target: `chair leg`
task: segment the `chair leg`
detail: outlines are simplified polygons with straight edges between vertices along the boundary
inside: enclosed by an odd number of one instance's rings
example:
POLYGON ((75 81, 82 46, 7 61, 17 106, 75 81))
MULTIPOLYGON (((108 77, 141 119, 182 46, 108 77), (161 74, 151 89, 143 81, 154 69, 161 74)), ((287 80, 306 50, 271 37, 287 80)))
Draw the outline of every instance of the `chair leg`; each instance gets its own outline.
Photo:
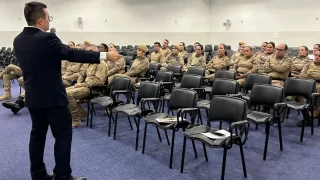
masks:
MULTIPOLYGON (((91 115, 90 120, 90 128, 92 128, 92 125, 93 113, 90 113, 90 117, 91 115)), ((95 111, 94 106, 92 103, 90 109, 91 107, 91 112, 92 110, 95 114, 96 115, 95 111)))
POLYGON ((139 131, 140 121, 140 117, 138 117, 137 126, 136 140, 136 144, 135 148, 136 152, 138 148, 139 134, 140 129, 139 131))
POLYGON ((222 128, 222 121, 220 121, 219 126, 220 131, 222 128))
POLYGON ((256 122, 256 130, 258 130, 258 124, 256 122))
POLYGON ((114 141, 116 138, 116 134, 117 124, 118 116, 118 112, 116 112, 115 124, 114 131, 114 139, 113 137, 114 141))
POLYGON ((170 145, 170 143, 168 135, 166 129, 164 131, 165 133, 168 145, 170 145))
POLYGON ((87 102, 87 113, 88 111, 87 116, 87 121, 86 125, 89 126, 89 117, 90 115, 88 114, 91 114, 90 103, 91 102, 87 102))
POLYGON ((302 122, 302 127, 301 131, 300 142, 303 142, 303 138, 304 134, 305 123, 308 118, 308 113, 305 109, 305 114, 304 112, 305 115, 302 122))
POLYGON ((279 118, 278 122, 278 126, 279 136, 280 150, 283 151, 282 137, 281 127, 281 123, 279 118))
POLYGON ((156 126, 157 133, 159 138, 159 141, 162 142, 162 140, 159 130, 158 126, 156 126))
POLYGON ((203 124, 201 112, 201 110, 199 108, 198 117, 197 123, 199 124, 199 120, 202 126, 203 124))
POLYGON ((171 146, 170 159, 169 168, 172 169, 173 157, 174 146, 175 134, 175 130, 173 130, 172 137, 171 146))
POLYGON ((183 173, 184 164, 185 156, 186 142, 186 137, 184 136, 183 144, 183 148, 182 155, 181 164, 180 173, 183 173))
POLYGON ((197 151, 195 145, 194 140, 192 140, 192 143, 194 151, 195 158, 198 158, 197 153, 197 151))
POLYGON ((166 100, 164 99, 162 99, 163 103, 162 101, 162 113, 164 113, 164 109, 166 100))
POLYGON ((227 147, 224 147, 223 160, 222 165, 221 180, 224 180, 225 172, 226 163, 227 151, 227 147))
POLYGON ((208 158, 206 148, 205 143, 202 143, 203 147, 203 149, 206 161, 208 161, 208 158))
POLYGON ((287 119, 288 119, 290 112, 290 108, 287 108, 287 119))
POLYGON ((313 112, 311 112, 311 117, 310 121, 311 125, 311 133, 313 136, 314 132, 314 119, 313 112))
POLYGON ((268 123, 266 123, 266 128, 265 132, 266 132, 265 144, 264 151, 263 160, 266 160, 267 151, 268 143, 269 134, 270 124, 268 123))
POLYGON ((142 154, 144 154, 145 150, 146 137, 147 129, 147 123, 145 122, 144 134, 143 141, 142 154))
POLYGON ((129 116, 127 117, 130 125, 131 130, 133 130, 133 127, 129 116))
POLYGON ((107 110, 107 114, 109 119, 109 123, 108 132, 108 137, 110 137, 111 125, 112 114, 111 109, 112 108, 108 107, 105 109, 107 110), (108 112, 108 108, 110 111, 111 112, 108 112), (111 115, 110 116, 110 114, 111 114, 111 115))
POLYGON ((247 177, 246 167, 245 162, 243 150, 243 146, 242 145, 241 138, 239 141, 239 145, 241 158, 243 169, 244 177, 247 177))

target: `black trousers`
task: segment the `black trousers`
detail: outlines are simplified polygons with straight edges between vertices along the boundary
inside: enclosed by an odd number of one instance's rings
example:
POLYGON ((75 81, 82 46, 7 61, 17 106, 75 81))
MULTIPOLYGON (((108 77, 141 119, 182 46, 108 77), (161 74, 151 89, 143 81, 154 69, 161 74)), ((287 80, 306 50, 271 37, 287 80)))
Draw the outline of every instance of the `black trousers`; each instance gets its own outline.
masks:
POLYGON ((70 177, 72 170, 71 171, 70 160, 72 138, 72 117, 68 107, 68 105, 65 106, 48 108, 29 108, 30 113, 32 121, 32 129, 30 135, 29 152, 31 164, 30 172, 33 180, 40 180, 45 179, 47 173, 45 164, 43 161, 44 151, 47 131, 50 124, 52 133, 55 139, 54 151, 55 161, 56 164, 53 171, 57 177, 70 177))

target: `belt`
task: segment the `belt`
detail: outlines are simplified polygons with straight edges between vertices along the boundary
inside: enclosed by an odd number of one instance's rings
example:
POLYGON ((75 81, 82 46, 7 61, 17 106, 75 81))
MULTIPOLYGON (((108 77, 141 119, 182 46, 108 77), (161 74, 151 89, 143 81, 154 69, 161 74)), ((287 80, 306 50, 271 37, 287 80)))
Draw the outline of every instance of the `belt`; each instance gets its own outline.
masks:
POLYGON ((320 80, 316 80, 317 83, 320 83, 320 80))

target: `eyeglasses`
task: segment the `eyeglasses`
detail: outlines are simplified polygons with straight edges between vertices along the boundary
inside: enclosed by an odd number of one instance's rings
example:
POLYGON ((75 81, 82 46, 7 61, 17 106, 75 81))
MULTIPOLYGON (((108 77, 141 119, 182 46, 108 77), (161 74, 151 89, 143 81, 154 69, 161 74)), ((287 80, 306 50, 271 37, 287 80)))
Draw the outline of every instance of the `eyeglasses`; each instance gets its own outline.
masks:
POLYGON ((276 50, 279 51, 284 51, 286 50, 280 49, 277 48, 276 50))
POLYGON ((200 49, 195 49, 200 51, 202 50, 200 49))
POLYGON ((53 18, 52 16, 49 16, 49 22, 52 22, 53 18))

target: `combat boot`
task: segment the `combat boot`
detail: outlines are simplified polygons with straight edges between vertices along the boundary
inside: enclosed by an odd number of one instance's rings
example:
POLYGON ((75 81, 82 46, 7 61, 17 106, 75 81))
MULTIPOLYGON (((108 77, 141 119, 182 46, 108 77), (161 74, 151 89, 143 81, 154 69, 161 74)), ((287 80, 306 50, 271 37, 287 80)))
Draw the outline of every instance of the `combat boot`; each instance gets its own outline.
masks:
POLYGON ((0 101, 7 100, 13 99, 12 98, 10 89, 9 91, 7 90, 5 90, 5 92, 3 96, 0 96, 0 101))
POLYGON ((11 101, 7 101, 2 103, 3 106, 9 109, 11 109, 11 111, 15 114, 17 114, 23 107, 24 109, 25 104, 24 102, 24 98, 23 96, 19 96, 17 100, 13 102, 11 101))

